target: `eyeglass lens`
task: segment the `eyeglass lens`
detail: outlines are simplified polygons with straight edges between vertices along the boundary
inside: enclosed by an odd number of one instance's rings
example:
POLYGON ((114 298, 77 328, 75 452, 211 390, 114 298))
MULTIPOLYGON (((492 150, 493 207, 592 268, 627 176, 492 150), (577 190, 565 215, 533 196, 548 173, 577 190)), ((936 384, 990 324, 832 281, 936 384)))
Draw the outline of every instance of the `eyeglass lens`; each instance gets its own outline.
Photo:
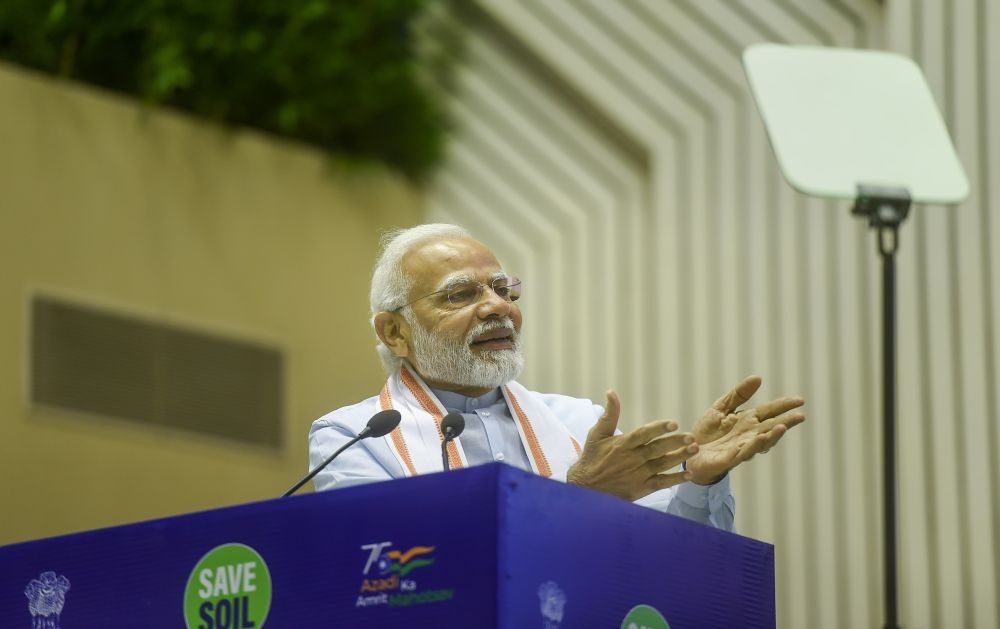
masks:
MULTIPOLYGON (((478 301, 486 285, 478 282, 467 282, 454 287, 448 291, 447 296, 449 302, 454 305, 464 306, 478 301)), ((521 289, 521 279, 513 278, 496 278, 489 286, 497 296, 507 301, 515 301, 520 297, 521 289)))

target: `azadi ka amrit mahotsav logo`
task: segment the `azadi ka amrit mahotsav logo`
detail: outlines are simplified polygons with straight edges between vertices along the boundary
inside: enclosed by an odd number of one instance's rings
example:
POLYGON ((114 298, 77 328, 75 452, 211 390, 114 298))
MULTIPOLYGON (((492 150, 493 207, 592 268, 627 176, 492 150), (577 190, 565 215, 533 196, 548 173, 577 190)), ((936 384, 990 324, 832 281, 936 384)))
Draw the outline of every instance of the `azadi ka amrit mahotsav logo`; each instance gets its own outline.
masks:
POLYGON ((433 565, 435 546, 414 546, 404 550, 391 549, 392 542, 387 541, 361 545, 361 550, 366 551, 367 557, 362 573, 364 577, 359 588, 359 595, 356 600, 355 607, 366 607, 382 605, 395 606, 406 606, 451 600, 454 596, 454 589, 420 589, 418 582, 411 573, 418 569, 433 565))

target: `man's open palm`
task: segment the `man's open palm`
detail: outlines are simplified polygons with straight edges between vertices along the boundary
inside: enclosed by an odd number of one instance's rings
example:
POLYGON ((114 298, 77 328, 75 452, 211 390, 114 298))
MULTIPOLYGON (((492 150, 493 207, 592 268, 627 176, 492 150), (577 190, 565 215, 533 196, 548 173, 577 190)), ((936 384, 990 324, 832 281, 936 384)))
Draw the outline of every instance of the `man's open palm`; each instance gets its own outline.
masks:
POLYGON ((759 453, 765 452, 775 445, 787 431, 805 420, 805 413, 793 410, 805 405, 802 397, 782 397, 753 408, 737 412, 739 406, 749 400, 760 387, 762 379, 758 376, 749 376, 715 402, 694 425, 692 433, 700 447, 698 453, 687 460, 686 467, 692 474, 692 481, 701 484, 711 484, 735 467, 759 453))

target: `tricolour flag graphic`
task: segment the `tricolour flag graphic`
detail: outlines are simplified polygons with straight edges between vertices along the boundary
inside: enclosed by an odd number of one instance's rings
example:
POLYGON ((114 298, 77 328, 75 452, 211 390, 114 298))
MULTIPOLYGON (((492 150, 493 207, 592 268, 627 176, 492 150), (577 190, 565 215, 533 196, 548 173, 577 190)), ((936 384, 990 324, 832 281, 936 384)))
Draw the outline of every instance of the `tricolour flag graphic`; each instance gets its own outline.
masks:
POLYGON ((398 572, 401 578, 405 576, 414 569, 432 564, 434 561, 434 557, 426 556, 434 551, 435 547, 415 546, 404 552, 394 550, 386 552, 384 555, 392 560, 392 564, 389 568, 388 572, 398 572))

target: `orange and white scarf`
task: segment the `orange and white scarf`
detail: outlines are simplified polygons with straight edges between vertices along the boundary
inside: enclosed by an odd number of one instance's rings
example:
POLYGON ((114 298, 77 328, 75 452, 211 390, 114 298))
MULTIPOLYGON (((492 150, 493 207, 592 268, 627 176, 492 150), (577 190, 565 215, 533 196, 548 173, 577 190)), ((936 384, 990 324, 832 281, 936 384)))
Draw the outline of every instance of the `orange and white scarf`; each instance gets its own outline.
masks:
MULTIPOLYGON (((441 448, 442 439, 441 423, 447 411, 416 372, 405 363, 388 379, 379 396, 379 410, 395 409, 401 413, 401 421, 398 427, 385 437, 391 451, 401 466, 406 476, 442 471, 441 448)), ((564 476, 566 471, 579 457, 581 446, 565 426, 544 403, 521 385, 513 381, 502 386, 502 392, 516 424, 520 438, 534 472, 543 476, 564 476)), ((469 466, 462 447, 456 439, 448 444, 449 466, 453 469, 469 466)))

